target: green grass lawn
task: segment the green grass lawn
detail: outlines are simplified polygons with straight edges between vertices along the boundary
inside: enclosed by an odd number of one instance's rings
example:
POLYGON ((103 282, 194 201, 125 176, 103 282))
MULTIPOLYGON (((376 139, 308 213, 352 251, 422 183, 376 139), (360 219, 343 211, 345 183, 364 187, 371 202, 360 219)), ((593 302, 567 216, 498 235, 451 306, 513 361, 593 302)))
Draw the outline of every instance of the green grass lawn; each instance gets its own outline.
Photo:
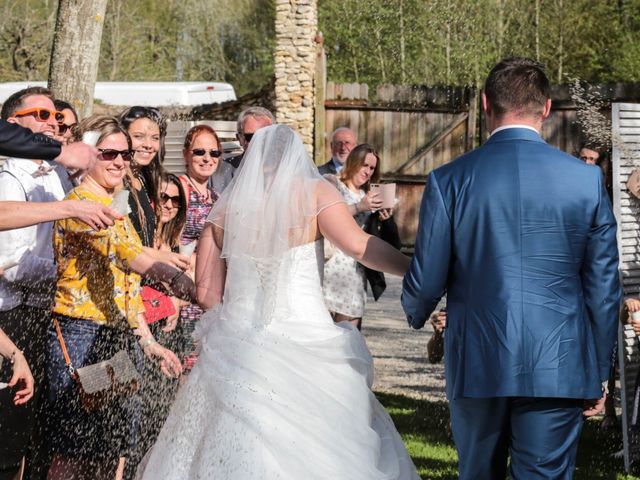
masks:
MULTIPOLYGON (((422 478, 426 480, 457 480, 457 455, 449 430, 449 417, 447 404, 443 402, 431 402, 411 399, 400 395, 377 393, 378 398, 392 417, 422 478)), ((600 418, 586 421, 578 451, 577 468, 574 476, 574 480, 640 480, 640 478, 624 474, 622 458, 613 458, 612 454, 622 449, 621 433, 602 433, 598 430, 600 418)))

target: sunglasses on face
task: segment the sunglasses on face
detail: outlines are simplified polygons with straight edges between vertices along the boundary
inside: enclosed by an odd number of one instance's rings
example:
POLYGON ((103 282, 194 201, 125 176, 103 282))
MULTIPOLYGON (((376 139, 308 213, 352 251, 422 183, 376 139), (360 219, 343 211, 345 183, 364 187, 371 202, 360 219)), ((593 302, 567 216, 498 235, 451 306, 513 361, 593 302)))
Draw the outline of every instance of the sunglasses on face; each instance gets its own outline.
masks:
POLYGON ((169 200, 171 203, 172 207, 179 207, 180 203, 180 197, 179 195, 171 196, 164 192, 160 194, 160 199, 162 205, 166 204, 169 200))
POLYGON ((60 126, 63 123, 65 118, 63 113, 59 111, 51 110, 44 108, 31 108, 23 110, 14 113, 14 117, 32 116, 38 121, 42 122, 46 122, 52 115, 56 121, 60 126))
POLYGON ((129 162, 132 160, 134 151, 128 150, 121 150, 123 151, 112 149, 103 149, 97 148, 100 152, 99 157, 101 160, 110 161, 114 160, 120 155, 125 162, 129 162))
POLYGON ((244 138, 247 143, 250 143, 251 140, 255 133, 255 132, 253 133, 242 133, 242 134, 244 138))
MULTIPOLYGON (((204 156, 207 152, 207 150, 199 148, 195 149, 190 150, 194 156, 204 156)), ((217 158, 221 156, 222 152, 218 150, 208 150, 210 157, 214 157, 217 158)))
POLYGON ((63 135, 78 125, 75 123, 68 125, 63 123, 58 126, 60 136, 61 135, 63 135))

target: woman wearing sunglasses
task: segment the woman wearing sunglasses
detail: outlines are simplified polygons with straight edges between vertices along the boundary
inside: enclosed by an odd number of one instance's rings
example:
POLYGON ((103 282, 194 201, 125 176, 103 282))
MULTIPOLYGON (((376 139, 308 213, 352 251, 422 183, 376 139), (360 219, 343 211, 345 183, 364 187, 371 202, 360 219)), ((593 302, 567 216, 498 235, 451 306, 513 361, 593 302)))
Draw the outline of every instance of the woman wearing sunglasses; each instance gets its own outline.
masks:
MULTIPOLYGON (((172 290, 192 298, 193 282, 180 270, 157 261, 145 252, 129 218, 125 217, 107 229, 96 231, 73 219, 57 221, 54 227, 54 252, 58 273, 58 278, 53 311, 54 323, 48 333, 47 362, 47 377, 49 388, 47 411, 48 442, 54 455, 48 476, 50 480, 74 478, 114 478, 117 472, 122 472, 137 436, 140 402, 137 395, 118 396, 98 410, 89 411, 83 407, 69 365, 77 368, 98 363, 111 357, 123 349, 139 370, 143 353, 169 377, 177 377, 181 372, 180 361, 173 353, 156 342, 144 319, 144 310, 140 293, 140 275, 167 282, 172 290), (65 358, 63 343, 70 358, 65 358)), ((78 200, 89 200, 109 205, 117 191, 121 189, 132 156, 130 139, 115 117, 97 116, 83 121, 77 133, 78 137, 88 130, 101 133, 96 146, 100 152, 98 160, 67 198, 78 200)))
MULTIPOLYGON (((186 166, 186 174, 180 177, 187 196, 187 220, 181 239, 181 245, 192 244, 198 240, 208 215, 214 203, 218 197, 218 193, 208 188, 209 178, 215 173, 222 158, 222 145, 215 131, 207 125, 198 125, 193 127, 187 132, 183 148, 183 155, 186 166)), ((182 307, 180 313, 180 321, 183 332, 183 350, 185 354, 185 367, 188 371, 193 367, 196 357, 195 351, 196 347, 192 338, 192 334, 196 324, 203 312, 199 306, 194 304, 182 307)), ((191 256, 191 265, 195 265, 196 253, 191 256)))
POLYGON ((56 99, 54 101, 55 109, 63 113, 64 119, 58 126, 58 133, 54 138, 62 143, 62 144, 67 145, 72 137, 72 130, 78 123, 78 116, 72 105, 63 100, 56 99))
MULTIPOLYGON (((142 402, 142 414, 140 439, 127 464, 127 471, 133 473, 146 452, 154 443, 168 415, 179 384, 179 379, 166 377, 154 368, 151 361, 146 361, 144 381, 144 386, 141 392, 142 402)), ((160 175, 160 202, 154 246, 157 250, 169 252, 178 252, 181 234, 185 224, 187 206, 185 193, 177 176, 164 171, 160 175)), ((189 304, 174 296, 159 282, 143 286, 143 291, 151 291, 150 302, 143 299, 145 306, 145 317, 150 330, 159 343, 177 353, 182 343, 182 332, 178 323, 180 306, 189 304)))

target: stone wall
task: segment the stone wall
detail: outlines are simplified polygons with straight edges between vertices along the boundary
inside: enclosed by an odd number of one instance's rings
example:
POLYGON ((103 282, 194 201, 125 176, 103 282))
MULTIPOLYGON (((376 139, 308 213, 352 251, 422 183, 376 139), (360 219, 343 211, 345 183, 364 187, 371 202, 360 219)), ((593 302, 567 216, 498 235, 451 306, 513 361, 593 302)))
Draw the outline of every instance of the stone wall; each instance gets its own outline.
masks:
POLYGON ((276 117, 278 122, 289 125, 299 133, 309 153, 313 157, 314 133, 314 85, 316 50, 317 14, 317 0, 276 0, 275 96, 276 117))

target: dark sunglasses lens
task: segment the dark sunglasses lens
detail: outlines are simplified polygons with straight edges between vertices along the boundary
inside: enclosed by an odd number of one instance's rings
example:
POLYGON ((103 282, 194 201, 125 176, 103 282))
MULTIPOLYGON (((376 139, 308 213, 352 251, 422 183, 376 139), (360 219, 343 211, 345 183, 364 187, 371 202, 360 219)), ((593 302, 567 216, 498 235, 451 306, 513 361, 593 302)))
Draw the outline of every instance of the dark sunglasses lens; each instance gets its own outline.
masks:
POLYGON ((179 196, 170 196, 166 193, 162 193, 161 196, 161 201, 164 205, 167 201, 171 201, 172 205, 174 206, 178 206, 179 204, 179 196))
POLYGON ((68 125, 63 123, 59 125, 59 134, 63 135, 64 134, 68 131, 72 129, 75 125, 75 124, 68 125))
POLYGON ((47 121, 52 113, 48 110, 40 109, 35 112, 35 116, 40 120, 43 121, 47 121))
POLYGON ((245 139, 247 142, 248 143, 250 142, 254 134, 255 133, 244 133, 243 135, 245 139))
MULTIPOLYGON (((193 155, 198 156, 203 156, 208 152, 204 149, 197 148, 199 149, 193 149, 192 151, 193 155)), ((210 150, 209 152, 209 156, 217 158, 221 156, 223 152, 216 150, 210 150)))
POLYGON ((55 118, 58 123, 61 124, 63 123, 65 118, 63 113, 58 111, 56 111, 55 114, 55 118))
POLYGON ((114 160, 118 155, 120 152, 116 150, 108 149, 106 150, 101 150, 101 156, 103 160, 110 161, 114 160))
POLYGON ((111 149, 101 150, 101 156, 103 160, 110 161, 115 160, 121 154, 123 161, 131 161, 132 157, 132 152, 128 150, 124 151, 115 150, 111 149))

